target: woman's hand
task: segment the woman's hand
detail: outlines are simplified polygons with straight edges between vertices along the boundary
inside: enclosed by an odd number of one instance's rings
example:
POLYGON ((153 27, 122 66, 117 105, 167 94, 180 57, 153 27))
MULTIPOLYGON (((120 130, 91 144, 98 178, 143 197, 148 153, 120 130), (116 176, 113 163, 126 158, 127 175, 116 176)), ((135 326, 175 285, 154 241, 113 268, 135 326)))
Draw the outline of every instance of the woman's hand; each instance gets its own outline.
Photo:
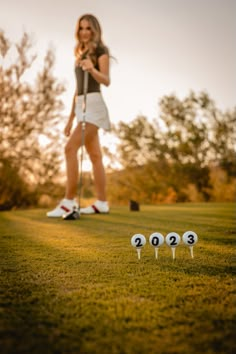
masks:
POLYGON ((81 68, 85 71, 91 72, 94 68, 94 65, 92 61, 90 60, 92 59, 87 58, 82 60, 81 60, 79 65, 80 65, 81 68))
POLYGON ((64 129, 64 133, 66 137, 67 135, 67 137, 71 135, 70 134, 72 126, 72 122, 73 121, 69 120, 64 129))

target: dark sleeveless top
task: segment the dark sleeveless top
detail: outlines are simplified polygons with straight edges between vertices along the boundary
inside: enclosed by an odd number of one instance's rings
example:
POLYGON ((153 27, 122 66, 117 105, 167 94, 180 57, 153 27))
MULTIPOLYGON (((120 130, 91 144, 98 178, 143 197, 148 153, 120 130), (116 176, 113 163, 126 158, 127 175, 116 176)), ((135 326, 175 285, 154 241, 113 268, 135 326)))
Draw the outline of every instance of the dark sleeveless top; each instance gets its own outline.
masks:
MULTIPOLYGON (((84 72, 80 66, 75 66, 76 84, 76 91, 77 95, 83 95, 83 82, 84 72)), ((96 92, 100 92, 100 85, 89 73, 88 78, 88 93, 96 92)), ((99 69, 98 64, 98 58, 104 54, 109 54, 108 48, 106 47, 97 47, 95 51, 96 59, 96 63, 95 68, 98 69, 99 69)))

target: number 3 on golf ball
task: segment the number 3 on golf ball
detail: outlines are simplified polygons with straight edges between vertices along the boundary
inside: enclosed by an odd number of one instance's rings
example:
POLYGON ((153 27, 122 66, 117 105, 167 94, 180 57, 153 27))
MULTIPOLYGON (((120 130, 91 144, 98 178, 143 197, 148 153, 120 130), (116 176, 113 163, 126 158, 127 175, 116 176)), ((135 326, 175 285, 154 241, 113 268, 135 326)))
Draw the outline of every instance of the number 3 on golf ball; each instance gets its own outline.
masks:
POLYGON ((140 234, 136 234, 132 236, 131 241, 131 245, 136 248, 140 248, 143 247, 146 243, 146 239, 144 235, 140 234))
POLYGON ((197 243, 198 239, 198 237, 196 233, 192 231, 188 231, 183 234, 182 239, 185 244, 189 246, 192 246, 197 243))
POLYGON ((168 246, 173 247, 177 247, 180 243, 181 239, 179 235, 175 232, 172 232, 168 233, 165 240, 168 246))

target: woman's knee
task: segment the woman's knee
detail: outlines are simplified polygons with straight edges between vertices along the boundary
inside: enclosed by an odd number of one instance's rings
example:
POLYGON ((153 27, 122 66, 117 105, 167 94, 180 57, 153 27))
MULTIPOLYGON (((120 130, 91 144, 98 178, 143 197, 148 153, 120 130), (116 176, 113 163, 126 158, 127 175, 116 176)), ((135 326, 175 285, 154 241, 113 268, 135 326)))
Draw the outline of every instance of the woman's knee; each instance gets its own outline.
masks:
POLYGON ((102 155, 100 150, 96 150, 98 151, 90 151, 88 152, 89 154, 90 159, 93 165, 98 163, 102 163, 102 155))
POLYGON ((87 128, 85 139, 85 143, 86 149, 90 159, 93 164, 100 163, 102 160, 102 153, 101 151, 97 127, 93 126, 94 125, 89 124, 87 128))
POLYGON ((77 154, 77 151, 69 141, 65 146, 64 151, 66 157, 68 157, 72 155, 77 154))

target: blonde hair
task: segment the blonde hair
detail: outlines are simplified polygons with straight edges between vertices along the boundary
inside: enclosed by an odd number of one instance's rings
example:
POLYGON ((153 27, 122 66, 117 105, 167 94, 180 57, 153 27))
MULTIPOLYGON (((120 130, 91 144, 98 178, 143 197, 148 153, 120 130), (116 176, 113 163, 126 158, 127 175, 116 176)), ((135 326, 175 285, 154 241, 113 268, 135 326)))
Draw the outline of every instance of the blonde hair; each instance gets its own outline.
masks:
POLYGON ((75 34, 76 44, 74 49, 74 53, 76 57, 80 56, 84 49, 83 45, 84 44, 80 42, 79 34, 80 28, 80 24, 82 20, 85 20, 89 22, 91 28, 92 36, 91 42, 88 45, 88 54, 94 62, 95 60, 95 52, 96 48, 100 47, 104 48, 105 46, 102 39, 102 31, 99 22, 95 16, 91 14, 83 14, 78 20, 76 26, 75 34))

